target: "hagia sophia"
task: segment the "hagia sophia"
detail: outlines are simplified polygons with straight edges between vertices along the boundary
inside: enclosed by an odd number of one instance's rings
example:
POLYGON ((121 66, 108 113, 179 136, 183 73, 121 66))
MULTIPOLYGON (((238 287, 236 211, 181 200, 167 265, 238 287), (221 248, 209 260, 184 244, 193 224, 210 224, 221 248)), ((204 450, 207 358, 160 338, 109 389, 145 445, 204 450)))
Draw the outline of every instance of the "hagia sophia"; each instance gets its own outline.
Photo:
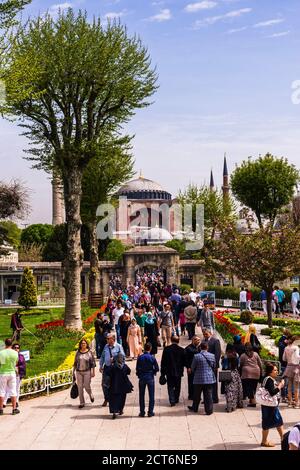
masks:
MULTIPOLYGON (((164 219, 161 212, 161 205, 172 206, 176 201, 169 192, 158 183, 144 177, 140 174, 138 178, 132 180, 122 186, 117 192, 120 204, 117 210, 115 237, 131 247, 125 251, 121 262, 113 261, 99 261, 100 277, 100 290, 103 296, 107 295, 111 276, 118 275, 124 284, 134 280, 137 272, 144 269, 159 269, 163 271, 167 282, 178 284, 188 284, 198 290, 205 288, 205 273, 203 261, 192 259, 181 259, 177 251, 164 245, 168 241, 179 237, 172 217, 164 219), (146 209, 146 217, 139 219, 138 215, 141 209, 146 209)), ((5 258, 0 259, 0 303, 16 303, 24 267, 31 266, 36 282, 39 301, 63 301, 65 294, 63 285, 64 273, 62 262, 18 262, 18 252, 12 252, 5 258)), ((64 208, 61 189, 56 179, 52 180, 52 225, 57 225, 64 222, 64 208)), ((81 274, 81 285, 82 297, 88 299, 89 291, 89 262, 84 262, 81 274)), ((229 174, 225 155, 223 167, 223 179, 222 190, 224 200, 229 194, 229 174)), ((247 223, 242 214, 237 222, 240 232, 247 232, 247 223)), ((293 211, 300 216, 300 193, 294 198, 293 211)), ((228 279, 221 272, 216 280, 218 284, 229 284, 228 279)), ((215 185, 213 172, 211 171, 209 188, 214 191, 215 185)))
MULTIPOLYGON (((180 260, 178 253, 173 249, 165 247, 164 243, 173 239, 176 234, 172 217, 165 223, 160 211, 161 203, 170 206, 176 202, 172 195, 158 183, 144 177, 140 174, 138 178, 132 180, 122 186, 117 193, 121 201, 126 201, 126 209, 123 214, 122 202, 117 210, 115 237, 121 239, 123 243, 135 247, 126 251, 121 262, 100 261, 101 291, 105 296, 108 289, 110 275, 118 275, 126 282, 134 279, 137 271, 146 267, 163 269, 169 282, 186 283, 197 288, 204 284, 204 274, 202 268, 202 262, 197 260, 180 260), (148 218, 140 223, 135 223, 140 208, 147 208, 148 218), (125 215, 125 230, 123 230, 124 213, 125 215)), ((16 301, 24 267, 31 265, 37 286, 41 293, 40 300, 55 297, 60 300, 64 297, 63 276, 63 268, 61 262, 18 262, 17 252, 13 252, 5 259, 0 259, 0 303, 16 301)), ((52 225, 58 225, 65 221, 62 189, 58 181, 54 178, 52 182, 52 225)), ((84 262, 81 276, 82 292, 83 297, 87 297, 89 290, 89 262, 84 262)), ((223 172, 223 194, 225 198, 229 192, 229 178, 225 156, 223 172)), ((214 190, 214 180, 213 175, 211 171, 210 180, 210 188, 214 190)))
MULTIPOLYGON (((116 216, 116 225, 114 233, 114 238, 120 239, 126 245, 140 245, 163 244, 175 238, 179 238, 179 228, 175 226, 174 215, 170 210, 167 217, 163 217, 162 207, 166 206, 170 208, 178 201, 158 183, 143 176, 141 172, 138 178, 132 180, 123 185, 117 192, 119 200, 119 205, 116 216)), ((52 186, 52 225, 61 224, 64 220, 64 209, 62 193, 57 182, 53 179, 52 186)), ((225 154, 223 169, 223 181, 222 190, 224 199, 229 195, 229 175, 227 165, 227 160, 225 154)), ((213 171, 211 169, 210 180, 210 189, 215 190, 213 171)))

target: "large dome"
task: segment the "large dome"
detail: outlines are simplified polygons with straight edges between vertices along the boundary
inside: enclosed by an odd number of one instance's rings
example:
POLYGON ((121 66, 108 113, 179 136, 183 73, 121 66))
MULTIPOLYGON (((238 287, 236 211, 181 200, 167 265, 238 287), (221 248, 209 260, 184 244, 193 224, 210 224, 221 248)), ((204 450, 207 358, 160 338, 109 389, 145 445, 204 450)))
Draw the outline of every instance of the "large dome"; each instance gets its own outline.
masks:
POLYGON ((144 240, 148 241, 149 244, 154 243, 152 244, 159 243, 164 243, 173 239, 173 238, 169 231, 163 228, 156 227, 141 231, 140 238, 140 240, 144 240))
POLYGON ((163 189, 161 185, 149 179, 140 176, 140 177, 129 182, 122 186, 119 190, 117 194, 120 196, 127 196, 128 199, 152 199, 171 200, 171 194, 167 192, 163 189))

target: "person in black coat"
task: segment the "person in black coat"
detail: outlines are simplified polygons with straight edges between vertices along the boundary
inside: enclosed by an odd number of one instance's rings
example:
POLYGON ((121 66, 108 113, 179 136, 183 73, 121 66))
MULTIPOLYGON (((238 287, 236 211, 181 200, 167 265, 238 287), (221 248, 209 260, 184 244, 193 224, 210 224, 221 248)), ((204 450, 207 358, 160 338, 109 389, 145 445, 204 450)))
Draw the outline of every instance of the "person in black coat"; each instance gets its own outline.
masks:
POLYGON ((128 393, 132 392, 133 386, 128 377, 132 371, 130 369, 124 361, 124 355, 119 353, 118 355, 114 357, 113 364, 106 373, 110 378, 110 384, 108 397, 110 413, 113 413, 112 419, 116 419, 116 414, 123 415, 123 410, 125 405, 127 392, 128 393))
POLYGON ((213 403, 217 403, 219 402, 218 393, 218 371, 220 362, 221 354, 221 348, 220 341, 216 338, 213 336, 211 331, 205 328, 203 328, 203 335, 205 340, 208 344, 208 352, 214 354, 215 358, 215 373, 216 381, 213 385, 213 403))
POLYGON ((153 355, 157 354, 158 344, 159 329, 158 328, 157 319, 153 316, 151 312, 147 312, 147 317, 145 321, 144 331, 144 335, 146 342, 150 343, 152 347, 151 352, 152 356, 153 355))
POLYGON ((172 336, 171 341, 172 344, 164 348, 161 363, 161 374, 167 377, 167 383, 169 399, 171 406, 175 406, 179 401, 181 386, 181 379, 183 375, 184 371, 185 360, 184 349, 179 346, 179 337, 175 336, 172 336))
POLYGON ((192 343, 187 346, 184 351, 185 357, 185 367, 187 368, 188 380, 188 398, 189 400, 193 400, 193 383, 194 375, 192 371, 191 366, 195 354, 199 353, 199 349, 201 341, 200 337, 196 336, 195 335, 192 339, 192 343))
POLYGON ((234 349, 238 355, 240 357, 244 352, 245 354, 245 347, 242 343, 242 340, 240 335, 235 335, 233 338, 234 341, 233 342, 234 349))

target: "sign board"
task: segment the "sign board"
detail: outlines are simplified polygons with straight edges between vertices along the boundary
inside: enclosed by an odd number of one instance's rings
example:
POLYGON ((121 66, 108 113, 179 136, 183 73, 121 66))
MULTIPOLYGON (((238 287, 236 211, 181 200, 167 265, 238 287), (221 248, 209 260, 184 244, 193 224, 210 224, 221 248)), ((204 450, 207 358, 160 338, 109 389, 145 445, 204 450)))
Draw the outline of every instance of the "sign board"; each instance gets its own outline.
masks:
POLYGON ((224 307, 232 307, 233 303, 234 302, 230 299, 224 299, 223 304, 224 307))
POLYGON ((30 351, 28 350, 23 350, 25 351, 20 351, 20 352, 24 357, 26 362, 29 361, 30 361, 30 351))
POLYGON ((5 299, 4 302, 5 305, 11 305, 12 303, 12 299, 5 299))
POLYGON ((208 305, 209 308, 215 308, 215 291, 200 291, 200 293, 199 294, 201 299, 204 303, 204 304, 208 305))

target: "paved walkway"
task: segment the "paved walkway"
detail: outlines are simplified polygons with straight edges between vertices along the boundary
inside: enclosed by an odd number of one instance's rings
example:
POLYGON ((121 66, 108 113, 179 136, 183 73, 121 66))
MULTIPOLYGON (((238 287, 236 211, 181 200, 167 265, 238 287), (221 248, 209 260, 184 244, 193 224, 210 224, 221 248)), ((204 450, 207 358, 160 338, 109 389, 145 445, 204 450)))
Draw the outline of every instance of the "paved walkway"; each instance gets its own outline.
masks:
MULTIPOLYGON (((67 390, 21 402, 21 411, 19 415, 12 416, 10 407, 5 408, 5 415, 0 417, 0 449, 40 450, 76 449, 109 449, 132 450, 136 449, 155 450, 235 450, 249 450, 260 449, 261 435, 261 418, 260 407, 240 409, 230 414, 225 413, 225 403, 222 394, 219 405, 215 405, 215 412, 210 416, 204 415, 203 404, 198 414, 187 411, 187 380, 184 376, 180 403, 175 407, 170 408, 167 397, 167 388, 156 383, 156 397, 155 418, 139 418, 137 379, 134 372, 135 362, 127 362, 133 369, 131 379, 134 384, 134 392, 128 396, 124 415, 113 421, 107 409, 99 406, 103 399, 100 383, 101 378, 98 370, 92 385, 95 397, 95 404, 88 403, 84 409, 78 409, 79 400, 71 400, 67 390)), ((282 403, 281 408, 286 428, 300 420, 300 410, 289 409, 282 403)), ((279 444, 279 440, 276 430, 270 430, 270 439, 279 444)), ((189 343, 185 337, 180 341, 183 347, 189 343)), ((157 359, 161 358, 160 350, 157 359)), ((279 445, 275 449, 279 450, 279 445)))

